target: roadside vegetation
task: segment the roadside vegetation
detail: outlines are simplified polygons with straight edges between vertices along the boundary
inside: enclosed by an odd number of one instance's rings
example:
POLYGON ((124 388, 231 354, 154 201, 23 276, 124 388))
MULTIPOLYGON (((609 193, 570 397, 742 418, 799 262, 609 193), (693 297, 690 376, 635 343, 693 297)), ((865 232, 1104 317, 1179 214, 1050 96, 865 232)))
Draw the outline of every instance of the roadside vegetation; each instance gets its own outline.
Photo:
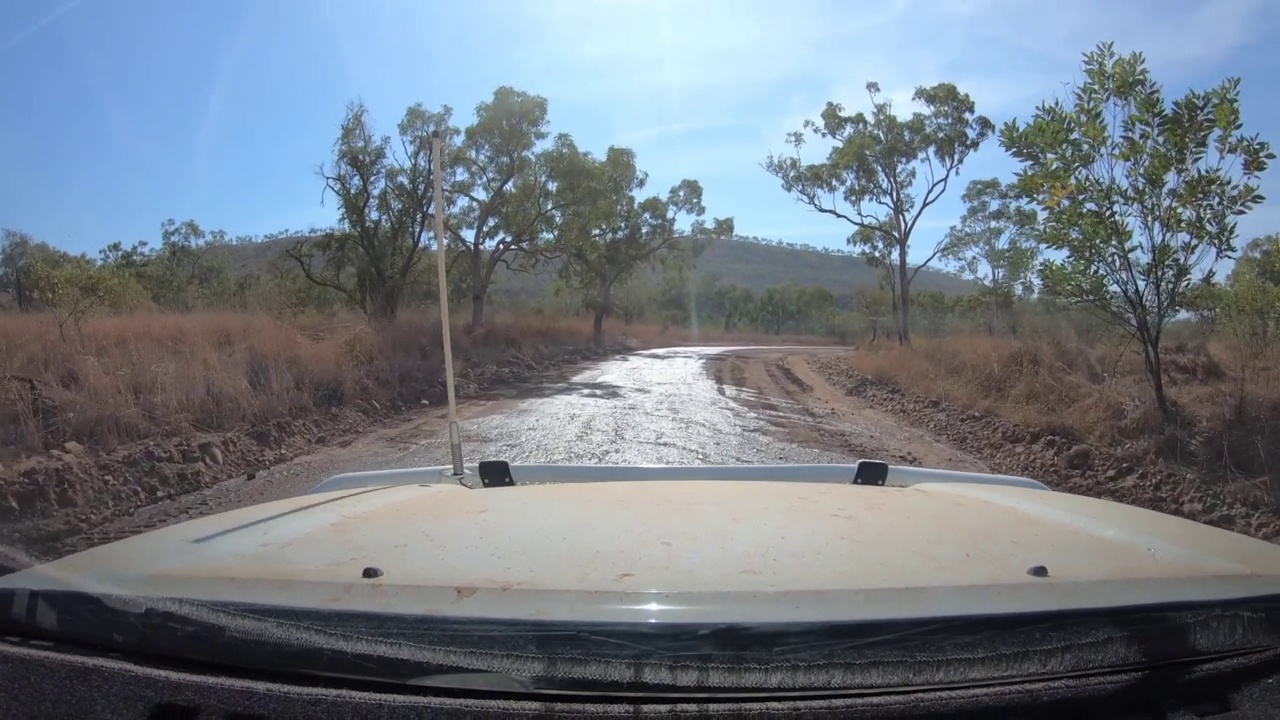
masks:
POLYGON ((13 458, 76 442, 93 448, 317 414, 359 401, 415 403, 440 384, 433 182, 441 171, 455 344, 463 367, 526 361, 571 348, 806 336, 860 347, 848 361, 859 371, 904 389, 1087 440, 1194 467, 1213 477, 1253 482, 1280 476, 1280 235, 1239 240, 1236 220, 1262 202, 1257 183, 1274 156, 1266 142, 1244 132, 1237 79, 1170 98, 1137 55, 1120 55, 1104 43, 1085 56, 1082 81, 1068 99, 1049 101, 997 129, 960 87, 947 83, 916 89, 911 109, 894 108, 869 81, 870 111, 851 113, 835 102, 789 138, 792 151, 762 159, 784 192, 848 230, 848 249, 828 252, 860 263, 845 287, 745 280, 764 275, 724 261, 724 249, 782 245, 799 263, 811 250, 742 234, 705 204, 697 179, 652 188, 640 157, 627 148, 586 149, 552 126, 545 98, 501 86, 464 119, 450 107, 411 106, 390 133, 373 126, 367 107, 348 106, 330 157, 319 168, 317 184, 340 210, 337 226, 236 239, 192 221, 164 221, 154 243, 112 244, 95 257, 70 255, 18 230, 4 230, 0 246, 0 441, 13 458), (994 142, 1022 165, 1015 177, 958 180, 967 157, 994 142), (969 209, 949 233, 926 239, 916 225, 945 194, 960 195, 969 209), (432 157, 432 134, 445 138, 445 157, 432 157))
MULTIPOLYGON (((1009 121, 998 131, 998 143, 1022 166, 1014 178, 970 181, 963 195, 969 210, 933 253, 976 282, 978 293, 951 306, 974 302, 987 306, 981 319, 953 312, 930 338, 913 344, 907 320, 919 315, 907 301, 910 277, 905 254, 897 253, 897 286, 887 277, 899 347, 852 356, 855 367, 911 392, 1018 419, 1033 427, 1125 450, 1139 460, 1171 460, 1215 479, 1280 486, 1280 234, 1254 238, 1237 248, 1237 219, 1263 202, 1257 182, 1275 156, 1269 144, 1245 132, 1240 113, 1240 79, 1228 78, 1215 87, 1168 98, 1139 53, 1121 55, 1104 43, 1084 57, 1081 82, 1068 98, 1044 102, 1027 121, 1009 121), (1223 279, 1214 272, 1227 259, 1235 260, 1223 279)), ((942 127, 953 143, 974 132, 975 121, 962 121, 970 107, 957 100, 941 125, 924 112, 905 122, 877 108, 873 118, 843 116, 839 106, 828 106, 819 133, 845 132, 825 161, 807 165, 791 159, 777 175, 802 199, 836 197, 848 208, 837 212, 858 228, 851 240, 872 249, 899 246, 930 196, 920 186, 935 187, 946 179, 916 177, 956 163, 964 146, 914 141, 927 128, 942 127)), ((926 106, 951 91, 936 88, 917 91, 916 100, 926 106)))

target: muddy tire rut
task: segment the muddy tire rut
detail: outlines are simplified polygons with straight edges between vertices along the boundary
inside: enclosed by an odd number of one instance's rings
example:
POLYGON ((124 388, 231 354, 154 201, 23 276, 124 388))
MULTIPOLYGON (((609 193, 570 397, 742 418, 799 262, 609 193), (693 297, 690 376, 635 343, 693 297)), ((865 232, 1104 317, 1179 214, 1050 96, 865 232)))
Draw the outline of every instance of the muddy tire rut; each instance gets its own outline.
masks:
POLYGON ((831 385, 810 366, 812 360, 840 354, 840 349, 791 351, 760 349, 714 356, 708 360, 708 373, 720 385, 720 390, 768 420, 779 436, 801 446, 849 455, 854 458, 877 459, 897 464, 943 467, 949 469, 983 471, 987 469, 984 463, 941 440, 911 427, 890 415, 870 408, 831 385))

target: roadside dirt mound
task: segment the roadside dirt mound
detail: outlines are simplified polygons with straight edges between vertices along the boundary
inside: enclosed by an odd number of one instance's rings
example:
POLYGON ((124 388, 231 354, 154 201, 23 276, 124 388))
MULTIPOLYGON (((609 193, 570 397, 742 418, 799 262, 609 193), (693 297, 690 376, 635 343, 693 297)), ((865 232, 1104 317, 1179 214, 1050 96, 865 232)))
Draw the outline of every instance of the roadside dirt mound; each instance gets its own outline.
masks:
POLYGON ((874 407, 902 417, 915 426, 927 430, 987 463, 994 472, 1032 477, 1062 491, 1119 502, 1182 517, 1273 542, 1280 542, 1280 518, 1273 507, 1259 506, 1177 468, 1161 465, 1137 466, 1115 452, 1048 433, 1028 429, 1003 418, 951 406, 936 399, 917 396, 853 370, 842 357, 812 357, 807 362, 832 385, 874 407))
MULTIPOLYGON (((251 480, 261 471, 327 445, 343 445, 356 434, 415 409, 444 402, 445 388, 443 378, 426 393, 426 400, 380 402, 357 399, 342 407, 305 417, 277 419, 231 432, 159 439, 123 447, 109 453, 97 452, 71 440, 45 455, 0 469, 0 543, 32 552, 159 502, 207 488, 231 479, 251 480)), ((497 363, 469 367, 458 373, 456 388, 460 400, 490 388, 522 382, 566 364, 613 353, 613 349, 568 347, 521 353, 513 352, 497 363)))

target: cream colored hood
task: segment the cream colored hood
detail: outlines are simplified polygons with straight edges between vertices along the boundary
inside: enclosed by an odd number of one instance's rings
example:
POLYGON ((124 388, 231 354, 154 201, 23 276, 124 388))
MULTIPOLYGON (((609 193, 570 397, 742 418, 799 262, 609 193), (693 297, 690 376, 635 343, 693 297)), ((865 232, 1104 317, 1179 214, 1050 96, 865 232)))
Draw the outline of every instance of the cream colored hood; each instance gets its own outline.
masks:
POLYGON ((313 494, 211 516, 143 534, 1 578, 0 588, 75 589, 111 594, 457 617, 663 622, 846 621, 938 617, 1240 598, 1280 593, 1280 547, 1197 523, 1127 506, 1010 483, 986 484, 942 476, 905 486, 871 486, 832 482, 838 470, 813 470, 813 482, 796 470, 752 469, 752 479, 733 479, 699 468, 663 470, 659 479, 633 480, 598 468, 599 482, 590 482, 589 466, 566 472, 568 482, 527 484, 529 478, 554 479, 552 470, 523 473, 514 465, 517 486, 469 489, 434 475, 365 475, 322 486, 313 494))

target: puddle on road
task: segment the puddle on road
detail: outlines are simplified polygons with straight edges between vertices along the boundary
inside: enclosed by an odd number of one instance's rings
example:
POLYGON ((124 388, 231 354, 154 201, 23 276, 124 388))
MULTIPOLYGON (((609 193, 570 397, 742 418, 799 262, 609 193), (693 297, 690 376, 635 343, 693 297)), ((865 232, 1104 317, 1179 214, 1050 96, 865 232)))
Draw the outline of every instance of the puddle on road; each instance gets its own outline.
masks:
MULTIPOLYGON (((734 464, 846 462, 848 457, 796 446, 776 436, 772 421, 745 409, 738 394, 723 393, 705 371, 706 352, 683 348, 648 352, 606 361, 554 387, 543 397, 532 398, 507 411, 472 420, 469 431, 488 440, 478 451, 486 457, 522 462, 638 464, 734 464)), ((805 418, 788 416, 788 422, 803 422, 805 418)), ((785 407, 779 403, 772 412, 785 413, 785 407)))
MULTIPOLYGON (((468 462, 492 459, 529 463, 606 464, 633 465, 660 464, 726 464, 846 463, 856 459, 845 453, 812 449, 793 444, 777 426, 784 420, 793 427, 815 420, 794 413, 795 404, 784 401, 764 407, 760 398, 732 386, 719 386, 706 372, 707 353, 685 348, 644 352, 610 359, 545 386, 523 385, 507 389, 498 400, 465 410, 462 417, 463 447, 468 462)), ((345 467, 357 458, 344 458, 343 469, 384 469, 448 464, 448 444, 441 422, 437 428, 415 428, 400 432, 384 454, 362 454, 357 467, 345 467)))

